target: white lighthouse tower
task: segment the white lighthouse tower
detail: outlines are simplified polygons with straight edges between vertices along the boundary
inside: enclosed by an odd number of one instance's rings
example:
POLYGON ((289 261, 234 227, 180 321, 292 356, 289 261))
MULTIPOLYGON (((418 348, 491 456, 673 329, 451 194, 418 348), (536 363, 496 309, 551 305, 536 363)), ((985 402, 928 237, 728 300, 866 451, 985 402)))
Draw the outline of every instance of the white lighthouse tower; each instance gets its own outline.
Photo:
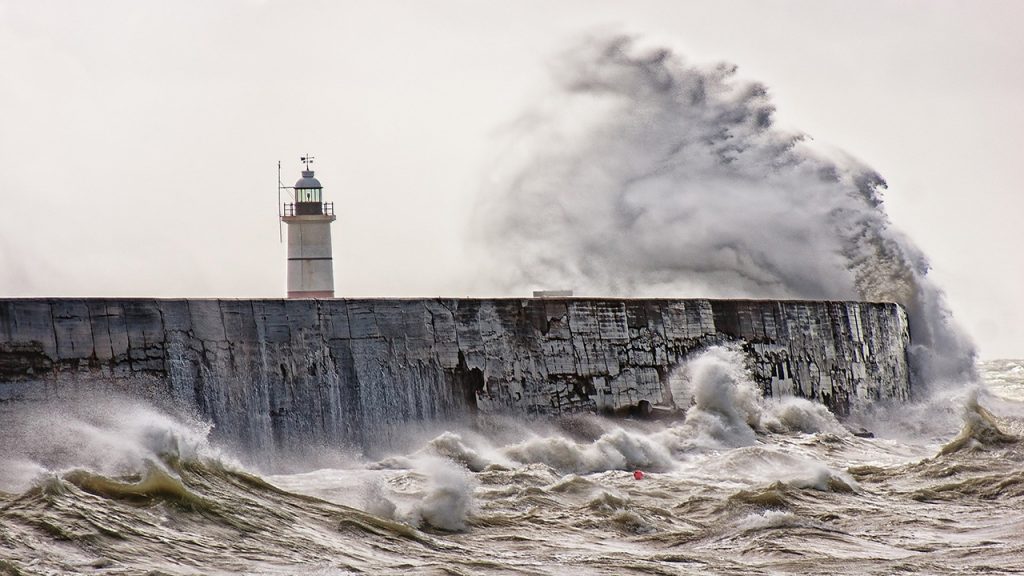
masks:
POLYGON ((294 203, 284 204, 281 219, 288 227, 287 298, 334 298, 334 289, 331 234, 330 226, 336 219, 332 203, 323 203, 321 183, 314 177, 314 171, 309 169, 314 157, 306 156, 300 159, 305 163, 305 169, 294 187, 294 203))

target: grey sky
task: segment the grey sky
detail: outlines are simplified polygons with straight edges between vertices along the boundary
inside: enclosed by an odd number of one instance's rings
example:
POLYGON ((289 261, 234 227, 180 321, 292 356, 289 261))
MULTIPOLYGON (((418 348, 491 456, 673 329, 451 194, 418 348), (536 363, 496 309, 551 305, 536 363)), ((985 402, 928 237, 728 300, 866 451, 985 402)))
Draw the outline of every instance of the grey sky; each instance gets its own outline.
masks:
POLYGON ((739 76, 764 82, 772 93, 778 123, 853 154, 880 172, 890 184, 885 198, 891 220, 924 250, 957 318, 978 341, 983 357, 1024 356, 1024 307, 1017 298, 1024 283, 1024 225, 1018 173, 1024 151, 1024 36, 1019 32, 1024 6, 1017 2, 630 1, 626 2, 441 1, 393 2, 101 2, 0 0, 0 194, 0 296, 281 296, 284 292, 284 247, 277 242, 275 162, 282 159, 286 184, 298 178, 300 154, 312 153, 328 200, 336 201, 335 270, 338 295, 487 295, 486 282, 473 281, 464 240, 475 199, 500 161, 502 128, 545 96, 550 58, 588 30, 607 26, 656 37, 694 62, 728 61, 739 65, 739 76))

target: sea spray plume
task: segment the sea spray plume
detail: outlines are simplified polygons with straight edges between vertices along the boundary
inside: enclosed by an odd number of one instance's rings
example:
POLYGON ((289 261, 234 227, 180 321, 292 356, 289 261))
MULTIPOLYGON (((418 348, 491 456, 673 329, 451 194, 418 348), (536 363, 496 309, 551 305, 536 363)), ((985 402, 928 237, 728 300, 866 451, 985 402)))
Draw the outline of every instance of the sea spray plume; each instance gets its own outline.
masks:
POLYGON ((422 480, 422 488, 411 494, 393 494, 389 498, 381 487, 367 499, 369 512, 379 514, 389 514, 392 518, 416 527, 426 524, 446 531, 461 531, 466 529, 466 521, 475 509, 474 492, 477 482, 470 472, 449 459, 427 455, 418 455, 409 459, 413 469, 422 480))
POLYGON ((629 296, 664 295, 685 296, 884 300, 900 302, 908 308, 913 342, 911 358, 915 386, 974 378, 972 345, 953 323, 941 292, 927 277, 927 260, 909 240, 891 228, 880 197, 886 183, 876 172, 843 154, 813 146, 804 135, 785 132, 774 126, 773 105, 764 86, 736 78, 733 65, 695 66, 668 49, 643 47, 633 36, 589 37, 554 63, 554 94, 512 128, 510 145, 478 210, 479 228, 494 261, 504 267, 494 273, 506 290, 523 291, 532 287, 571 286, 582 292, 629 296))
POLYGON ((726 446, 740 446, 751 445, 756 442, 755 431, 760 427, 761 411, 759 404, 761 397, 752 381, 744 371, 742 353, 735 349, 715 347, 688 362, 682 370, 687 373, 683 380, 673 379, 673 397, 685 406, 690 405, 686 415, 686 424, 703 443, 720 443, 726 446))
POLYGON ((670 376, 670 385, 676 406, 687 410, 684 424, 679 430, 685 433, 685 444, 695 439, 696 446, 729 447, 749 446, 756 443, 757 432, 849 434, 823 405, 799 397, 788 397, 779 399, 765 398, 745 366, 745 354, 736 346, 715 346, 692 358, 670 376))

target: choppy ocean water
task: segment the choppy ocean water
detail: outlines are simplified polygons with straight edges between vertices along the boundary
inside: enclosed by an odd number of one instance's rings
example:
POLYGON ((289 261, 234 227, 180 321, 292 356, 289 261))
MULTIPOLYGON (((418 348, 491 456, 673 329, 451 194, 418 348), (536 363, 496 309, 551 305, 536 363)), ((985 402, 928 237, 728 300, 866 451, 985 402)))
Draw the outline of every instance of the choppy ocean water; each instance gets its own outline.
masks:
POLYGON ((245 465, 251 455, 227 453, 208 441, 209 426, 133 401, 43 407, 0 423, 0 574, 707 574, 831 573, 836 574, 994 574, 1024 571, 1024 360, 999 360, 980 363, 983 386, 950 384, 915 405, 865 409, 842 423, 818 406, 803 401, 760 399, 728 351, 706 355, 674 391, 677 398, 692 398, 685 416, 651 423, 580 417, 552 423, 495 418, 473 429, 455 429, 424 436, 391 456, 372 459, 328 447, 330 467, 292 462, 262 471, 245 465))

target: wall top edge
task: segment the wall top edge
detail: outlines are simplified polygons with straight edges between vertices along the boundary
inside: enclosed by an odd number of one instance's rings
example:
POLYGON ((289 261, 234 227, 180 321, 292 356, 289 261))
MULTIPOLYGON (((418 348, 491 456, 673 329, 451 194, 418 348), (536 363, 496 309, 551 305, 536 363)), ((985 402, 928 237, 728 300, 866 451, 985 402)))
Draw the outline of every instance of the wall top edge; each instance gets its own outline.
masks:
POLYGON ((839 300, 748 298, 657 297, 576 296, 568 297, 472 297, 429 296, 425 297, 369 297, 307 298, 206 298, 124 297, 24 297, 0 298, 0 303, 38 302, 202 302, 222 301, 239 302, 247 301, 258 302, 316 301, 321 302, 339 301, 344 302, 421 302, 425 301, 496 302, 646 302, 654 303, 679 302, 735 303, 740 304, 746 303, 817 304, 848 304, 895 305, 904 308, 900 303, 882 301, 852 300, 839 300))

